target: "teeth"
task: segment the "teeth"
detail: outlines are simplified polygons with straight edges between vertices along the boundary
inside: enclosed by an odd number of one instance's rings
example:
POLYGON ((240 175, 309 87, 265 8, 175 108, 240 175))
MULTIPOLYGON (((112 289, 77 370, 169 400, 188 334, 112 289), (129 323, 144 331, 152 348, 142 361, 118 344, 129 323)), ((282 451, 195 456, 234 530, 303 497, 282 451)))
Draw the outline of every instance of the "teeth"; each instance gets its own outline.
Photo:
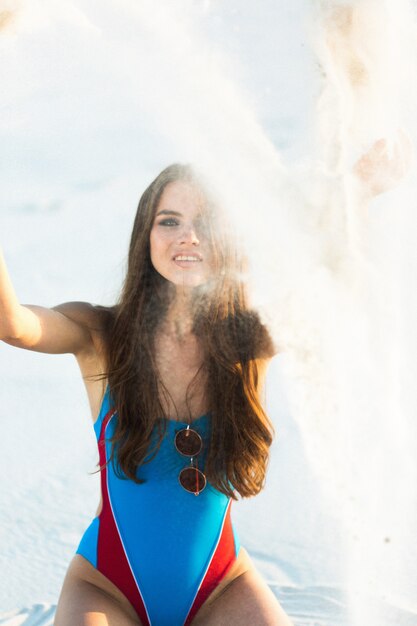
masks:
POLYGON ((183 261, 200 261, 200 259, 196 257, 192 256, 179 255, 179 256, 174 257, 174 260, 183 261))

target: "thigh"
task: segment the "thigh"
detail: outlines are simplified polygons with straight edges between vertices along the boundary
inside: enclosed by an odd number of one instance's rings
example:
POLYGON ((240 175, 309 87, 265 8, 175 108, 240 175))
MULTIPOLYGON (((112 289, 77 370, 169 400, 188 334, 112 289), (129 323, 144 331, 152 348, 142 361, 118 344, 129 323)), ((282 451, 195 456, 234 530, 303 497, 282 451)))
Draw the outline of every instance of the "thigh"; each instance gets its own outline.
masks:
POLYGON ((213 602, 204 605, 193 621, 191 626, 254 626, 293 626, 291 620, 285 613, 271 590, 256 569, 245 572, 236 578, 217 596, 213 602))
POLYGON ((141 626, 140 619, 134 619, 128 615, 118 601, 99 588, 85 580, 79 580, 67 576, 64 583, 59 599, 54 622, 54 626, 141 626))

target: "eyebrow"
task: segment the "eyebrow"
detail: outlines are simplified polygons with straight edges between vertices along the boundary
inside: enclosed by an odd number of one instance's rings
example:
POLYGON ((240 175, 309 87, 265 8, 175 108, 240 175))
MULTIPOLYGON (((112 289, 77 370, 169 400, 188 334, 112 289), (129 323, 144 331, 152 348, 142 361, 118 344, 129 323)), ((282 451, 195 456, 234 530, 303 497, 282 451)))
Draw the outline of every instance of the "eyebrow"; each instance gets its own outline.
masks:
POLYGON ((163 215, 174 215, 180 217, 183 215, 179 212, 172 210, 162 210, 158 212, 156 216, 163 215))

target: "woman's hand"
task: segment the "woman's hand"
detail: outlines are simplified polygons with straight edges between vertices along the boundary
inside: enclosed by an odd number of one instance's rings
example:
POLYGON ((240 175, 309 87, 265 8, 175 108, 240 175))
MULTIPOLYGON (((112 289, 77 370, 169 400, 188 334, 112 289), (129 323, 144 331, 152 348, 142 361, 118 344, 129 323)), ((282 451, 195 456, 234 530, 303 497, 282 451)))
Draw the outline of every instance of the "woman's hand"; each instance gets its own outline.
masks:
POLYGON ((413 148, 410 138, 402 131, 398 131, 396 139, 392 141, 391 147, 387 140, 382 138, 376 141, 370 149, 358 160, 354 166, 353 171, 359 180, 365 196, 372 197, 389 190, 395 186, 402 180, 409 170, 411 165, 413 154, 413 148))

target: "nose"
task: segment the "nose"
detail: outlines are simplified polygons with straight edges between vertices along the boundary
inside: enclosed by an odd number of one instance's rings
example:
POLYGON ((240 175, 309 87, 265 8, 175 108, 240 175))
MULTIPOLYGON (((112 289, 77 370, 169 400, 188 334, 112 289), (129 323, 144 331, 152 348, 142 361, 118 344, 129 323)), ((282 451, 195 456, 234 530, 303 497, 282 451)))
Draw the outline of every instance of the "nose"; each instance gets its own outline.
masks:
POLYGON ((200 242, 195 228, 192 224, 188 225, 185 225, 180 234, 180 243, 196 245, 199 245, 200 242))

